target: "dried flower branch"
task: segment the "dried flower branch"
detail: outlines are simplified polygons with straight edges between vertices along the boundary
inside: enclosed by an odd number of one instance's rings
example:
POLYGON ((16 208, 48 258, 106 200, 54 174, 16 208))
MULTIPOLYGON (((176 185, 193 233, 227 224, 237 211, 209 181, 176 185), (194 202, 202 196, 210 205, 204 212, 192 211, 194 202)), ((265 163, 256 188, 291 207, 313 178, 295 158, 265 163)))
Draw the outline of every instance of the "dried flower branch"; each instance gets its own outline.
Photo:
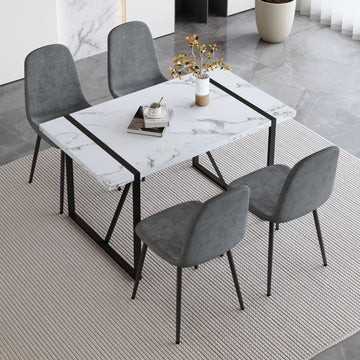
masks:
POLYGON ((173 63, 174 67, 167 68, 170 72, 173 79, 179 76, 180 81, 182 78, 183 70, 189 73, 191 72, 199 78, 208 78, 208 72, 218 69, 231 71, 230 65, 226 64, 225 60, 222 57, 218 60, 215 59, 215 53, 218 49, 216 43, 207 46, 199 43, 197 35, 185 36, 185 39, 188 40, 188 46, 191 51, 189 56, 184 52, 173 58, 173 63))

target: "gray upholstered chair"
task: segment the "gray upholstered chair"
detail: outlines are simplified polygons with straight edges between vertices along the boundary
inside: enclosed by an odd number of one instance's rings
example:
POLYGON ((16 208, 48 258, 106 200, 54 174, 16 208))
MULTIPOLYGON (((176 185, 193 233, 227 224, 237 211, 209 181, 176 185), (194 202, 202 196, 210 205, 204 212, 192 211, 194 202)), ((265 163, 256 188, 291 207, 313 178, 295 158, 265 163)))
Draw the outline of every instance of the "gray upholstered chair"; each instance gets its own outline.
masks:
MULTIPOLYGON (((45 135, 40 132, 39 125, 42 123, 85 108, 90 106, 83 95, 78 76, 72 56, 69 50, 64 45, 56 44, 41 47, 28 54, 25 60, 25 105, 27 118, 34 131, 38 134, 35 147, 29 181, 30 184, 32 181, 36 164, 41 138, 48 142, 50 145, 55 146, 45 135)), ((60 213, 63 212, 64 180, 64 153, 61 151, 61 170, 60 193, 60 213)))
POLYGON ((160 69, 151 33, 148 27, 145 23, 138 21, 133 21, 118 26, 111 30, 108 37, 108 76, 109 88, 112 95, 115 98, 158 84, 167 80, 160 69))
POLYGON ((132 299, 135 298, 148 245, 158 256, 177 267, 177 290, 176 313, 176 344, 180 342, 181 291, 182 285, 182 268, 195 266, 208 261, 225 253, 227 254, 236 290, 241 309, 244 309, 241 293, 233 260, 231 250, 243 238, 246 228, 248 213, 249 189, 246 185, 228 192, 223 193, 205 202, 193 201, 182 203, 151 216, 139 223, 136 227, 136 232, 144 243, 137 270, 132 299))
POLYGON ((269 166, 246 175, 232 182, 229 186, 230 190, 245 185, 249 186, 251 192, 249 204, 249 210, 261 219, 269 221, 268 275, 267 276, 267 296, 271 295, 272 264, 273 254, 274 224, 278 225, 280 223, 291 221, 311 212, 313 214, 324 266, 328 264, 327 263, 317 211, 317 210, 330 196, 333 188, 339 154, 339 150, 336 146, 331 146, 315 153, 299 161, 292 169, 285 165, 277 165, 269 166))

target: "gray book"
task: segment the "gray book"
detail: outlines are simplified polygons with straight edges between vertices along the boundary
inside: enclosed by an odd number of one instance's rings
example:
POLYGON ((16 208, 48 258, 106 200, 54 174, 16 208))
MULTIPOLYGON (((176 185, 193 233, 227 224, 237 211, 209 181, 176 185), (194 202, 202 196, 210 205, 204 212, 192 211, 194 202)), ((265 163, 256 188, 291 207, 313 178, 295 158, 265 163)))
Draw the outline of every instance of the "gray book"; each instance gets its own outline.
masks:
MULTIPOLYGON (((132 133, 145 135, 161 137, 166 130, 168 126, 163 126, 153 127, 153 123, 151 127, 146 126, 144 119, 144 112, 145 106, 140 106, 134 116, 127 129, 127 133, 132 133)), ((169 121, 173 114, 173 110, 168 110, 168 119, 153 119, 155 123, 155 121, 159 123, 164 124, 164 123, 169 124, 169 121)))

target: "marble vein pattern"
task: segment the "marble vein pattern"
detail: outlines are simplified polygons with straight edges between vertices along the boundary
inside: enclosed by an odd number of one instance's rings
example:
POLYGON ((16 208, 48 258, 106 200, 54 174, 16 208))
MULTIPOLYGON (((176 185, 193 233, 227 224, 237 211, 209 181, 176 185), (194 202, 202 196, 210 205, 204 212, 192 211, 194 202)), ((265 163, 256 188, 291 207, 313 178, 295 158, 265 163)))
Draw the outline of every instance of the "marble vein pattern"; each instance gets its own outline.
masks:
MULTIPOLYGON (((172 165, 204 153, 270 126, 269 120, 215 86, 210 85, 210 104, 205 107, 199 107, 194 104, 195 82, 193 77, 188 76, 183 80, 175 79, 89 108, 73 114, 72 116, 127 161, 140 171, 141 176, 146 176, 172 165), (168 108, 173 109, 174 114, 163 138, 127 133, 127 126, 136 112, 139 105, 149 104, 163 96, 168 108)), ((133 180, 133 175, 64 118, 59 118, 40 125, 40 130, 110 191, 133 180)), ((280 122, 296 117, 296 111, 230 72, 219 72, 212 75, 214 79, 275 117, 280 122)))
POLYGON ((75 59, 79 59, 100 53, 107 50, 107 36, 110 30, 121 23, 123 19, 121 1, 105 0, 100 1, 86 0, 79 1, 75 0, 60 0, 57 2, 58 14, 58 25, 59 41, 67 46, 70 50, 75 59))

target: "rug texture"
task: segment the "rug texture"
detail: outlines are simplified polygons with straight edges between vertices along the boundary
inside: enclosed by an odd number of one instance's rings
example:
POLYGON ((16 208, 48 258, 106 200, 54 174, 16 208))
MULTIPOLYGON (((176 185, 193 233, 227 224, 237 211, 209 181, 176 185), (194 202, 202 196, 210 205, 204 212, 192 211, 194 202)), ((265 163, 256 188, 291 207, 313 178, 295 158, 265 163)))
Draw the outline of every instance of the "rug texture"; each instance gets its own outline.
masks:
MULTIPOLYGON (((329 266, 323 268, 312 214, 279 226, 280 230, 275 232, 272 297, 266 297, 266 280, 268 224, 250 215, 246 235, 233 252, 246 309, 240 311, 226 256, 201 265, 198 270, 185 269, 183 273, 183 288, 181 345, 175 345, 175 315, 176 269, 148 251, 136 301, 130 299, 133 282, 66 214, 59 215, 59 175, 60 152, 53 148, 40 153, 33 183, 27 183, 32 157, 26 157, 0 167, 0 359, 169 359, 306 359, 360 330, 360 185, 360 161, 341 150, 334 192, 328 202, 318 210, 329 266)), ((184 201, 197 199, 203 201, 222 191, 190 166, 191 162, 187 161, 148 177, 142 184, 142 217, 184 201)), ((266 165, 267 132, 261 132, 214 151, 213 154, 227 182, 266 165)), ((120 196, 120 191, 108 192, 77 167, 75 173, 77 209, 101 234, 105 233, 120 196)), ((297 122, 291 120, 278 126, 275 162, 292 165, 305 156, 331 144, 297 122)), ((113 246, 131 260, 131 197, 129 197, 112 239, 113 246)))

